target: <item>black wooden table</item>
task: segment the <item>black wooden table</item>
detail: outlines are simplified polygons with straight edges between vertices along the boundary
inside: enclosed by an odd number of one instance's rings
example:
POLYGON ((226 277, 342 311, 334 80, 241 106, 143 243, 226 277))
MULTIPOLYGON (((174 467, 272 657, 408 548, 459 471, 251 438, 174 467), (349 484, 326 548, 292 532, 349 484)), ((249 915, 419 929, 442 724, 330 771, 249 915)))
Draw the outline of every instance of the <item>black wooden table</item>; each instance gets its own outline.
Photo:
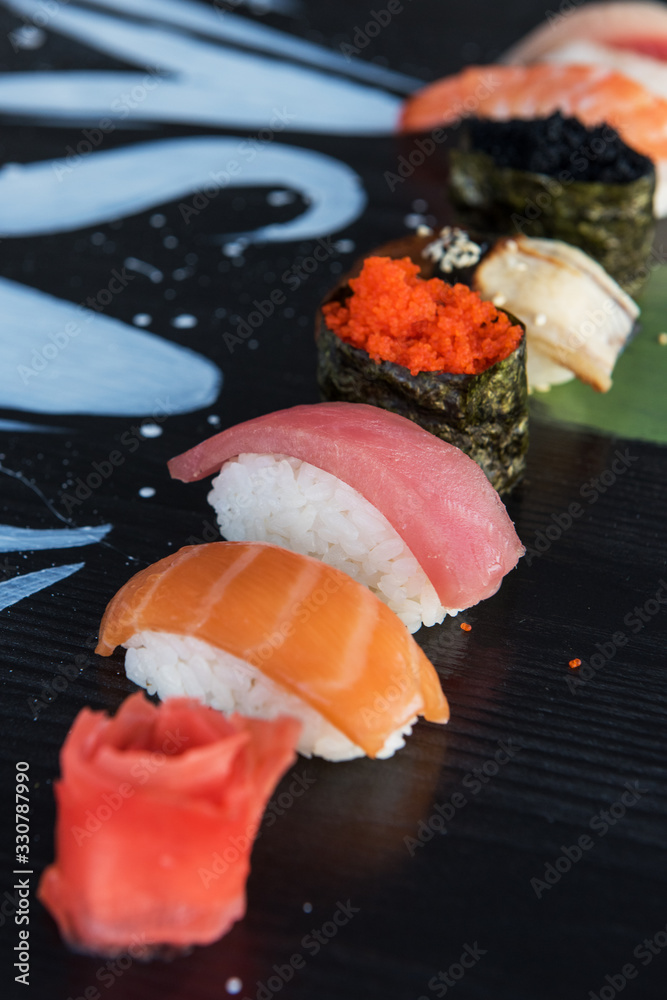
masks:
MULTIPOLYGON (((667 995, 666 722, 667 458, 662 446, 534 419, 526 479, 507 504, 528 553, 496 596, 466 613, 470 633, 454 619, 416 636, 439 671, 453 714, 446 729, 420 722, 404 750, 385 763, 366 760, 337 764, 300 759, 275 793, 273 815, 255 846, 246 917, 220 942, 169 963, 111 963, 70 954, 34 894, 39 871, 53 858, 53 783, 66 731, 82 705, 114 711, 131 689, 118 654, 105 661, 91 651, 106 602, 132 573, 188 542, 217 538, 204 483, 187 486, 169 480, 165 461, 217 429, 268 411, 318 400, 312 324, 316 304, 355 255, 406 231, 416 215, 450 217, 436 170, 417 171, 392 191, 383 176, 403 150, 394 139, 286 133, 283 141, 327 154, 350 165, 362 179, 369 203, 354 223, 335 233, 336 247, 291 290, 279 278, 313 255, 317 240, 250 246, 238 257, 223 254, 212 236, 266 225, 267 188, 222 189, 195 224, 184 220, 177 198, 120 219, 56 233, 2 239, 0 257, 3 276, 76 304, 97 293, 129 257, 148 262, 164 275, 159 283, 140 271, 105 311, 130 326, 147 313, 152 331, 213 361, 225 373, 218 399, 194 411, 115 416, 1 410, 2 419, 33 423, 37 429, 1 432, 2 523, 30 530, 113 524, 102 540, 71 550, 9 550, 3 555, 2 582, 48 567, 84 562, 82 569, 0 611, 3 814, 10 818, 2 840, 2 996, 54 999, 107 997, 212 1000, 235 994, 259 1000, 287 998, 408 1000, 452 996, 460 1000, 611 1000, 612 996, 656 1000, 667 995), (31 776, 30 987, 15 983, 13 779, 15 761, 28 762, 31 776), (224 336, 277 286, 286 298, 249 341, 230 345, 224 336), (308 788, 298 799, 287 793, 293 774, 308 788), (572 503, 581 503, 583 514, 567 518, 572 503), (567 666, 574 656, 585 662, 577 672, 567 666)), ((462 5, 413 0, 359 54, 425 81, 495 57, 546 14, 538 0, 462 5)), ((44 27, 47 39, 15 45, 22 17, 0 10, 5 69, 127 69, 124 62, 44 27)), ((254 19, 337 50, 372 20, 367 5, 350 0, 326 8, 307 2, 293 15, 257 12, 254 19)), ((86 125, 6 116, 0 141, 4 163, 62 158, 86 125)), ((204 126, 136 123, 104 137, 105 151, 133 142, 183 136, 242 134, 204 126)), ((296 209, 277 200, 270 221, 291 218, 296 209)))

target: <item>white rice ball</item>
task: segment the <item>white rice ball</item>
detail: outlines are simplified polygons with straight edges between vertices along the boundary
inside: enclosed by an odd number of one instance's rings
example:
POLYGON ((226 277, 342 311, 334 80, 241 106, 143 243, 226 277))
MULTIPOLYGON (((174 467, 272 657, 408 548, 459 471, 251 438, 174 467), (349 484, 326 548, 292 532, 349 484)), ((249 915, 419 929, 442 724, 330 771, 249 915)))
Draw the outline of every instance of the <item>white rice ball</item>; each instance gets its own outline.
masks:
POLYGON ((208 499, 215 511, 222 535, 230 541, 266 541, 318 559, 344 572, 369 588, 396 614, 413 634, 423 624, 429 626, 442 622, 446 614, 455 615, 462 609, 445 609, 425 573, 408 547, 385 517, 363 496, 333 475, 291 456, 247 453, 225 463, 213 483, 208 499))
MULTIPOLYGON (((246 716, 267 719, 288 715, 299 719, 303 726, 297 749, 304 756, 319 756, 331 761, 340 761, 365 756, 365 752, 322 716, 318 711, 265 675, 253 665, 197 638, 168 633, 146 631, 134 634, 124 645, 127 649, 125 667, 129 679, 164 700, 170 697, 191 697, 227 714, 238 712, 246 716)), ((415 715, 406 725, 390 734, 377 758, 386 758, 402 747, 416 720, 415 715)))

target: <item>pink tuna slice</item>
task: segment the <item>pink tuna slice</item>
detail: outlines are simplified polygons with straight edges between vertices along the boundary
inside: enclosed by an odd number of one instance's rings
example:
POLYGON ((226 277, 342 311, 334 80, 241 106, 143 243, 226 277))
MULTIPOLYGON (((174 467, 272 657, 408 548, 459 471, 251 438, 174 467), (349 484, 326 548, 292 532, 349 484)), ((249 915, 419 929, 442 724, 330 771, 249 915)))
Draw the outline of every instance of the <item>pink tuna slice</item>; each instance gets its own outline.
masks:
POLYGON ((367 404, 332 402, 290 408, 261 416, 221 432, 168 462, 171 477, 187 482, 196 481, 218 472, 225 461, 244 453, 291 455, 335 476, 356 490, 385 516, 422 566, 446 609, 465 609, 494 594, 525 550, 502 502, 479 466, 459 449, 439 439, 406 418, 367 404))

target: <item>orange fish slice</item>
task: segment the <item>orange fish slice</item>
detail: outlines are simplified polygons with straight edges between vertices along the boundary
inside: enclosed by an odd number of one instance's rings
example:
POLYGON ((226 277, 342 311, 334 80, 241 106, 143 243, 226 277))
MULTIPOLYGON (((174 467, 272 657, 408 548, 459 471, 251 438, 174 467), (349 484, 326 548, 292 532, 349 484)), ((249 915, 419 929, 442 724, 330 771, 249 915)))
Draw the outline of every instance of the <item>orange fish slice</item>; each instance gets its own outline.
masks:
POLYGON ((419 715, 433 722, 446 723, 450 713, 435 670, 399 619, 365 587, 338 570, 308 557, 265 543, 221 542, 185 547, 135 575, 110 602, 103 617, 97 651, 105 656, 140 632, 157 632, 193 637, 245 661, 311 707, 369 756, 376 757, 389 737, 419 715))

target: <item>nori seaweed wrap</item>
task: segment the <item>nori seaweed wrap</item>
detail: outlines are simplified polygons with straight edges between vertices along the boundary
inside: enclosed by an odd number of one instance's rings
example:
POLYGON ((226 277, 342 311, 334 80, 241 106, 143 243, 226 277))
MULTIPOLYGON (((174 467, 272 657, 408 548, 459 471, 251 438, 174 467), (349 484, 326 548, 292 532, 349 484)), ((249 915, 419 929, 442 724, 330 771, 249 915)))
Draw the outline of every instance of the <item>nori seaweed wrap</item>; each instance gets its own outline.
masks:
MULTIPOLYGON (((525 327, 514 317, 506 313, 511 323, 521 326, 524 333, 518 346, 510 355, 479 374, 452 374, 442 371, 423 371, 413 376, 407 367, 388 361, 375 362, 367 352, 344 341, 327 326, 320 310, 317 317, 318 381, 324 399, 369 403, 405 416, 442 439, 460 448, 480 465, 494 487, 501 493, 510 491, 524 475, 528 440, 527 391, 525 368, 525 327)), ((436 262, 423 257, 422 252, 433 237, 411 236, 388 244, 375 252, 377 256, 397 258, 410 257, 420 268, 420 277, 429 278, 439 273, 436 262)), ((364 261, 360 261, 322 303, 343 302, 352 294, 348 281, 360 272, 364 261)), ((464 277, 472 275, 479 256, 467 256, 465 252, 457 258, 462 265, 454 280, 469 283, 464 277)))
POLYGON ((600 263, 630 295, 635 293, 647 277, 646 261, 650 253, 654 234, 653 203, 656 171, 652 162, 626 145, 608 124, 588 129, 575 118, 564 118, 558 111, 546 119, 500 121, 469 119, 462 124, 460 148, 451 151, 450 186, 454 202, 473 213, 469 218, 477 225, 504 234, 521 233, 528 236, 554 238, 579 247, 600 263))

